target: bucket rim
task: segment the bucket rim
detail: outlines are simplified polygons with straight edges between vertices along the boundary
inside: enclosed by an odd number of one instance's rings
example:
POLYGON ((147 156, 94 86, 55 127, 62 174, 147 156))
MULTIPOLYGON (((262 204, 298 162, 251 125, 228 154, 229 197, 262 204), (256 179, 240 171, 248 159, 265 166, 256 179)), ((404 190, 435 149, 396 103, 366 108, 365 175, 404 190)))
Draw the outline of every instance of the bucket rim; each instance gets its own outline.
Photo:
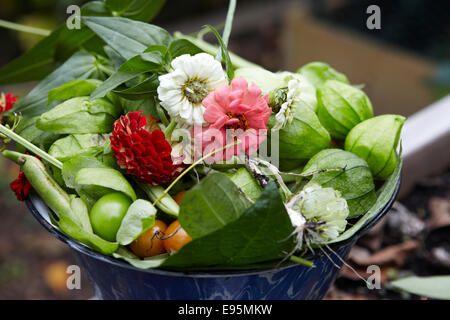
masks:
MULTIPOLYGON (((301 267, 301 265, 293 263, 274 268, 264 268, 241 270, 186 271, 179 271, 159 269, 140 269, 124 261, 95 251, 86 245, 66 235, 60 230, 44 218, 35 205, 34 201, 43 201, 37 194, 33 196, 30 196, 25 199, 26 205, 36 220, 49 232, 56 238, 69 246, 73 250, 97 260, 115 265, 115 266, 135 271, 164 276, 181 277, 208 278, 213 278, 236 277, 243 276, 258 275, 277 272, 295 267, 301 267)), ((334 249, 343 247, 357 240, 365 234, 387 214, 395 201, 399 191, 401 183, 401 174, 400 174, 393 193, 391 197, 372 219, 352 236, 348 239, 329 245, 334 249)), ((306 259, 315 259, 323 254, 317 251, 316 253, 308 255, 306 259)), ((49 208, 49 214, 53 213, 49 208)))

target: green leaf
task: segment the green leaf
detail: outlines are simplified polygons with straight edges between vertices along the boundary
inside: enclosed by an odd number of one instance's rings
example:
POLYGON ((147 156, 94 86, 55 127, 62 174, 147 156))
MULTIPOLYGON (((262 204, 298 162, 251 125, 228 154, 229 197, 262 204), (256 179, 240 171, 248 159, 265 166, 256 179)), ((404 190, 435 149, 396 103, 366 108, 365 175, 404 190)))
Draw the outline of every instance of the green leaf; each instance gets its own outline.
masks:
POLYGON ((105 53, 111 62, 113 66, 115 71, 117 71, 121 65, 125 63, 127 60, 124 58, 112 48, 110 46, 106 45, 105 44, 104 49, 105 53))
POLYGON ((374 204, 376 200, 375 187, 370 170, 366 162, 354 154, 340 149, 328 149, 320 152, 310 159, 304 168, 302 173, 307 174, 315 171, 331 169, 345 168, 345 171, 335 171, 316 174, 311 178, 310 183, 317 183, 324 187, 330 187, 340 192, 342 197, 346 199, 349 209, 349 214, 348 218, 356 217, 367 212, 374 204))
POLYGON ((420 277, 412 276, 392 281, 389 283, 393 288, 415 294, 420 296, 424 296, 436 299, 450 300, 450 276, 440 276, 420 277))
POLYGON ((69 135, 54 142, 50 148, 48 152, 50 155, 63 162, 73 157, 78 155, 95 156, 102 152, 106 143, 109 139, 109 135, 89 134, 75 134, 73 135, 69 135))
POLYGON ((31 81, 36 80, 40 80, 53 71, 58 64, 53 58, 55 51, 57 41, 58 42, 60 30, 59 29, 54 31, 47 37, 38 42, 35 46, 24 54, 0 69, 0 85, 4 85, 14 83, 31 81))
POLYGON ((127 249, 123 247, 119 247, 117 251, 112 255, 116 258, 121 259, 126 261, 135 267, 142 269, 158 268, 167 258, 169 256, 166 254, 159 255, 142 259, 139 258, 127 249))
MULTIPOLYGON (((26 140, 32 143, 42 150, 48 150, 51 145, 60 137, 60 135, 48 132, 43 131, 37 128, 35 124, 38 116, 34 117, 24 117, 15 131, 26 140)), ((17 145, 18 150, 22 152, 26 151, 19 145, 17 145)))
POLYGON ((110 133, 114 122, 122 112, 122 107, 118 104, 111 103, 111 101, 105 98, 100 98, 91 100, 89 97, 77 97, 67 100, 41 115, 36 122, 37 128, 46 131, 63 134, 82 133, 110 133))
POLYGON ((168 46, 171 40, 170 34, 165 30, 157 26, 124 18, 114 17, 83 17, 82 21, 108 44, 113 49, 127 60, 141 53, 147 48, 153 45, 159 45, 168 46))
POLYGON ((187 233, 194 239, 202 237, 215 231, 238 219, 247 208, 251 205, 249 201, 243 197, 237 186, 224 174, 219 172, 215 172, 208 175, 198 184, 193 187, 183 198, 180 208, 179 221, 187 233))
POLYGON ((234 172, 226 175, 239 187, 241 191, 245 193, 251 200, 256 201, 260 197, 263 190, 256 180, 246 168, 241 168, 234 172))
POLYGON ((179 56, 184 54, 188 54, 193 55, 204 52, 204 51, 194 44, 188 40, 184 39, 174 39, 170 44, 168 51, 169 55, 169 59, 168 60, 170 61, 179 56))
POLYGON ((395 189, 399 181, 401 172, 402 162, 401 158, 399 158, 395 169, 391 176, 387 179, 383 185, 379 190, 377 199, 374 205, 350 228, 343 233, 337 238, 329 243, 334 243, 346 240, 351 237, 359 230, 370 222, 379 212, 390 200, 395 191, 395 189))
POLYGON ((23 99, 17 103, 14 109, 14 112, 21 113, 25 116, 32 117, 43 113, 51 108, 53 106, 47 106, 48 94, 49 91, 73 80, 87 79, 88 78, 97 71, 96 58, 89 54, 81 51, 76 53, 60 67, 50 74, 43 80, 23 99))
MULTIPOLYGON (((0 69, 0 84, 7 84, 37 80, 41 80, 56 69, 61 63, 65 61, 83 46, 88 40, 94 40, 97 44, 100 40, 89 28, 83 27, 80 29, 68 29, 65 23, 43 39, 31 49, 19 57, 0 69)), ((108 14, 104 9, 104 4, 100 1, 93 1, 82 5, 81 10, 81 16, 94 15, 96 16, 108 14)))
POLYGON ((406 120, 404 116, 385 114, 364 121, 354 127, 347 136, 345 142, 345 149, 356 154, 367 162, 375 178, 384 179, 393 173, 396 163, 396 151, 403 125, 406 120))
POLYGON ((118 242, 122 245, 127 245, 134 241, 141 234, 146 231, 150 228, 155 224, 155 218, 157 210, 153 206, 149 201, 138 199, 132 203, 122 221, 116 236, 118 242))
POLYGON ((160 118, 156 109, 156 103, 154 98, 150 97, 142 100, 122 100, 122 104, 124 112, 127 113, 133 111, 144 111, 144 115, 150 115, 158 119, 160 118))
POLYGON ((89 16, 109 16, 111 15, 106 6, 105 5, 104 1, 90 1, 82 6, 81 11, 81 15, 84 16, 88 15, 89 16))
POLYGON ((74 197, 71 201, 70 205, 73 213, 78 219, 78 225, 84 230, 91 233, 93 232, 89 217, 89 215, 87 207, 83 200, 79 199, 81 198, 74 197))
POLYGON ((104 3, 106 7, 110 10, 118 13, 119 14, 124 11, 128 9, 134 1, 135 0, 104 0, 104 3))
POLYGON ((213 266, 220 266, 224 269, 232 267, 270 261, 282 258, 284 252, 290 252, 294 246, 292 234, 293 228, 277 187, 272 181, 265 189, 261 197, 236 220, 210 234, 194 240, 188 243, 179 251, 168 258, 161 266, 167 268, 181 268, 185 267, 196 268, 201 268, 213 266))
POLYGON ((75 184, 81 187, 82 190, 86 190, 88 194, 93 194, 95 198, 103 196, 105 194, 109 193, 113 190, 123 193, 128 196, 134 201, 136 200, 136 195, 131 185, 119 171, 111 168, 84 168, 79 170, 75 177, 75 184))
POLYGON ((151 52, 146 52, 138 55, 125 62, 122 66, 91 94, 91 98, 99 98, 105 96, 109 92, 117 87, 123 83, 136 77, 146 72, 150 72, 160 70, 162 66, 163 62, 162 56, 159 51, 155 51, 151 52))
POLYGON ((132 4, 128 7, 126 11, 122 13, 122 16, 130 19, 142 21, 147 22, 151 20, 160 12, 166 1, 167 0, 134 0, 132 4))
POLYGON ((75 97, 83 96, 87 96, 91 94, 102 82, 96 79, 85 79, 81 80, 76 80, 68 82, 61 86, 57 88, 50 90, 48 94, 48 98, 47 105, 48 105, 57 100, 66 100, 75 97))
POLYGON ((75 239, 83 243, 97 251, 109 255, 115 252, 119 247, 118 243, 109 242, 103 239, 96 235, 85 230, 71 219, 65 216, 61 216, 59 222, 59 226, 66 234, 75 239))
MULTIPOLYGON (((55 58, 58 61, 64 61, 76 51, 80 49, 84 49, 89 52, 92 52, 93 46, 99 47, 103 47, 104 43, 95 33, 83 24, 80 29, 68 29, 65 23, 59 28, 61 30, 56 49, 55 58)), ((111 16, 110 12, 107 9, 103 1, 91 1, 84 4, 81 8, 81 16, 111 16)))
POLYGON ((303 66, 297 70, 297 74, 298 73, 304 76, 316 87, 318 87, 325 83, 325 81, 330 80, 336 80, 347 84, 351 84, 347 78, 344 74, 339 72, 327 64, 323 62, 312 62, 303 66))
POLYGON ((153 74, 147 78, 143 81, 136 85, 130 88, 122 89, 117 89, 113 90, 114 93, 123 98, 131 100, 135 100, 148 99, 150 95, 155 95, 157 91, 159 85, 158 74, 153 74))
POLYGON ((79 171, 84 168, 109 168, 104 164, 95 158, 95 157, 83 155, 77 155, 68 160, 63 163, 62 174, 63 179, 67 187, 75 189, 74 188, 77 186, 75 182, 75 177, 78 172, 79 171))
POLYGON ((221 52, 221 57, 222 57, 221 61, 225 63, 227 75, 230 80, 234 78, 234 67, 231 61, 229 53, 227 48, 222 39, 220 35, 215 28, 209 25, 205 26, 210 29, 214 34, 218 40, 221 52))

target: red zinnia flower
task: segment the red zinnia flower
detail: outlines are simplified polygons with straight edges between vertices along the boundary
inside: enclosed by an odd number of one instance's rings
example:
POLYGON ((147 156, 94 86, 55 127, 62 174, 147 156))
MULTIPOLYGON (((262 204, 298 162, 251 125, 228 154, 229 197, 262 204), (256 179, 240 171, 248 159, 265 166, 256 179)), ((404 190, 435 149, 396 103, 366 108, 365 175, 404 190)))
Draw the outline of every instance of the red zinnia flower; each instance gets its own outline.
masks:
POLYGON ((150 132, 146 129, 147 119, 145 116, 141 115, 142 111, 133 111, 122 117, 114 123, 114 128, 110 138, 111 142, 111 147, 118 162, 118 165, 123 169, 127 169, 127 173, 136 176, 141 182, 156 185, 164 184, 173 180, 182 170, 181 166, 174 165, 171 155, 172 149, 163 132, 156 128, 150 132))
POLYGON ((18 178, 10 183, 10 187, 15 194, 18 200, 22 201, 27 197, 32 186, 26 178, 23 171, 22 170, 19 174, 18 178))
POLYGON ((13 108, 15 103, 16 103, 17 99, 18 96, 13 95, 12 93, 8 93, 5 95, 2 93, 0 100, 0 114, 10 110, 13 108))

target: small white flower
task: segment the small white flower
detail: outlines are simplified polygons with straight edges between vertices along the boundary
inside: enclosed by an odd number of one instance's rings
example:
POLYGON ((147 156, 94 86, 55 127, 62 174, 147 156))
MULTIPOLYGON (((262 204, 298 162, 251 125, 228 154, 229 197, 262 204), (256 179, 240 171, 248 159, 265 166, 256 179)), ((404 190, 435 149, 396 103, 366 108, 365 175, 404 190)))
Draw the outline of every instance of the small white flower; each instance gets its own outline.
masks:
POLYGON ((157 90, 159 99, 163 108, 165 108, 171 117, 189 125, 198 124, 200 125, 204 123, 203 115, 205 108, 202 104, 202 100, 211 92, 220 86, 227 84, 224 72, 220 63, 214 59, 211 55, 204 53, 200 53, 193 56, 187 54, 179 56, 172 61, 171 65, 174 70, 169 73, 159 77, 160 84, 157 90))
POLYGON ((339 192, 330 187, 324 188, 317 184, 311 183, 305 187, 302 191, 291 197, 286 205, 287 210, 297 234, 298 243, 302 244, 304 235, 308 237, 307 242, 312 242, 316 243, 325 242, 336 238, 344 231, 347 224, 346 219, 349 213, 347 202, 339 192))
POLYGON ((273 130, 278 130, 284 127, 288 123, 292 122, 295 111, 294 104, 296 102, 301 102, 305 103, 309 106, 315 111, 317 107, 316 89, 304 76, 297 74, 293 74, 289 73, 285 78, 288 82, 287 89, 286 100, 281 105, 280 109, 275 117, 276 121, 273 130))

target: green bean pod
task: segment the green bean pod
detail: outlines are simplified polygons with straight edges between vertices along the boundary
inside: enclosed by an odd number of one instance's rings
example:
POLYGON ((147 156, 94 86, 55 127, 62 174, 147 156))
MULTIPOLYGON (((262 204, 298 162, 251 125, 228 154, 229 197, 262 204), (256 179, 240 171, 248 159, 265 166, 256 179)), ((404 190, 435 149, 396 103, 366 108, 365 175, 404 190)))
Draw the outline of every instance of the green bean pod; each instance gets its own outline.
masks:
POLYGON ((8 150, 3 151, 3 156, 17 163, 22 166, 22 169, 27 179, 34 189, 48 206, 51 209, 59 216, 63 215, 70 217, 75 221, 77 221, 77 219, 73 217, 71 206, 71 200, 69 196, 54 180, 47 172, 44 165, 40 160, 33 156, 23 154, 8 150))
MULTIPOLYGON (((165 194, 156 204, 157 207, 164 212, 174 217, 178 217, 179 211, 179 207, 178 205, 169 194, 165 194)), ((141 188, 147 195, 151 201, 154 201, 160 197, 164 193, 164 189, 160 186, 154 186, 140 183, 139 185, 141 188)))

